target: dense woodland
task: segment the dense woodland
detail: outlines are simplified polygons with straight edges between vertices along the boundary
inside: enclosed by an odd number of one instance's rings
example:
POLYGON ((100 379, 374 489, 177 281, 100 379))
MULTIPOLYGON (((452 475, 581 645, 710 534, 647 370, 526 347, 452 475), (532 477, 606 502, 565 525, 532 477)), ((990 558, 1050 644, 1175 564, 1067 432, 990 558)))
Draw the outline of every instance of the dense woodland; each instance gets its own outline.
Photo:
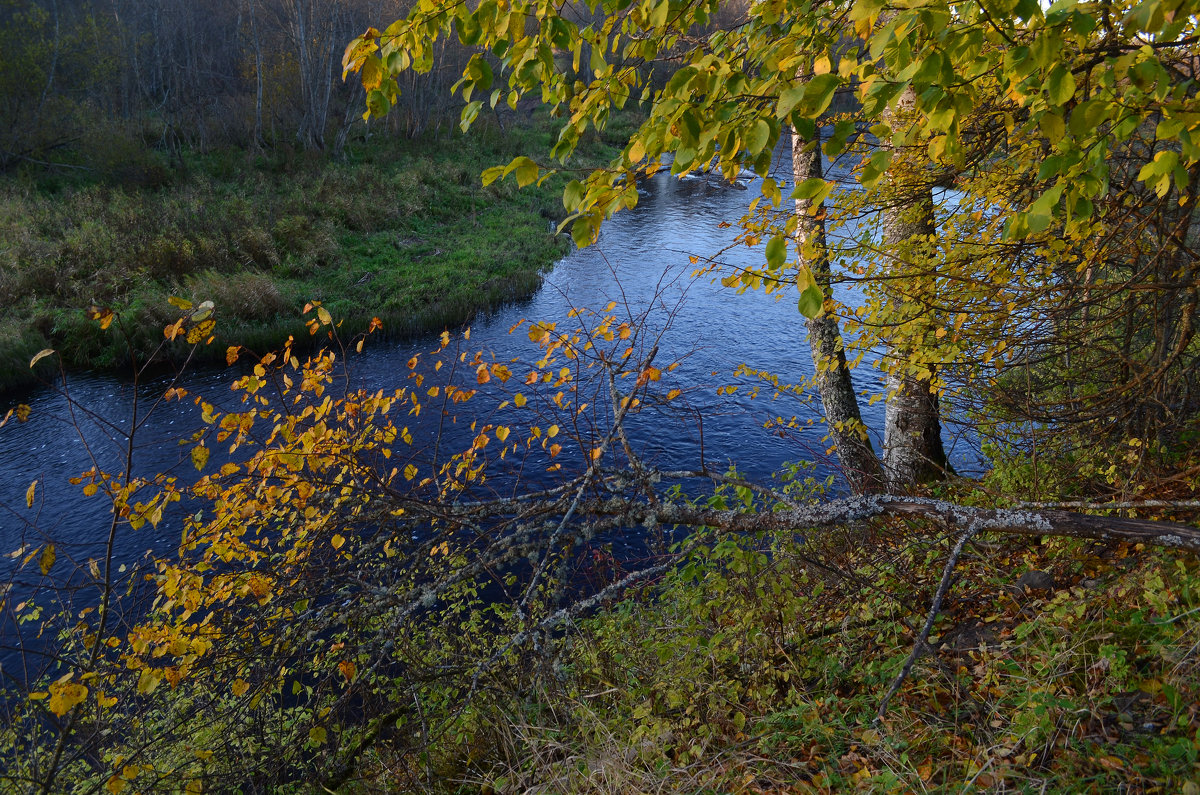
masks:
MULTIPOLYGON (((163 167, 146 149, 179 158, 188 149, 289 145, 338 151, 362 112, 362 90, 341 81, 341 55, 347 41, 378 19, 403 14, 404 4, 381 2, 156 2, 76 2, 69 0, 30 3, 11 1, 0 8, 0 31, 6 55, 0 69, 4 120, 0 168, 10 172, 24 164, 55 164, 116 172, 128 183, 155 184, 166 179, 163 167)), ((439 72, 444 78, 419 81, 390 121, 378 122, 415 135, 443 116, 452 101, 447 90, 461 68, 451 47, 439 72)))
MULTIPOLYGON (((220 150, 254 158, 303 150, 341 170, 342 185, 261 238, 264 257, 248 259, 247 231, 280 202, 244 198, 241 222, 211 230, 236 262, 145 259, 156 293, 104 293, 75 307, 75 325, 40 330, 28 367, 70 397, 70 367, 103 355, 132 369, 167 359, 179 374, 151 406, 134 405, 121 468, 93 468, 66 485, 31 481, 23 505, 3 506, 30 542, 14 553, 3 604, 7 644, 28 650, 30 676, 6 675, 0 780, 14 791, 841 792, 1200 791, 1200 501, 1200 271, 1196 251, 1200 166, 1200 8, 1185 2, 840 2, 661 0, 318 3, 6 4, 3 158, 15 218, 40 195, 89 196, 97 208, 198 189, 183 176, 220 150), (614 304, 518 323, 530 356, 502 361, 455 328, 408 362, 392 389, 357 391, 348 372, 382 321, 342 314, 358 244, 380 231, 445 235, 483 208, 553 217, 579 247, 594 244, 606 219, 638 204, 638 181, 661 171, 755 177, 761 192, 732 223, 762 264, 734 269, 697 251, 695 277, 797 304, 795 327, 778 329, 811 355, 814 376, 798 385, 755 370, 769 395, 815 395, 838 480, 818 481, 803 463, 762 484, 701 458, 692 469, 661 471, 625 433, 631 416, 686 414, 689 397, 660 356, 654 316, 614 304), (73 488, 94 500, 109 541, 106 558, 65 561, 37 523, 46 490, 73 488), (161 402, 194 402, 201 424, 181 437, 189 471, 135 471, 137 421, 161 402), (253 277, 281 315, 299 295, 281 286, 294 270, 320 289, 274 337, 238 338, 268 322, 229 312, 218 286, 253 277), (382 192, 436 181, 438 169, 456 167, 463 199, 433 224, 428 206, 404 209, 378 227, 365 220, 382 192), (981 478, 961 478, 947 465, 941 426, 949 409, 976 425, 993 468, 981 478), (184 527, 177 549, 131 571, 113 564, 114 540, 175 517, 184 527), (187 362, 205 352, 239 368, 233 410, 187 388, 187 362), (432 132, 416 184, 369 144, 432 132), (280 249, 332 204, 342 209, 325 254, 280 249), (426 412, 470 427, 466 445, 414 439, 406 419, 426 412), (887 384, 880 395, 857 394, 849 375, 869 354, 887 384), (873 438, 861 421, 863 400, 887 401, 883 438, 873 438), (635 560, 612 555, 611 534, 636 534, 645 548, 635 560), (562 210, 513 198, 560 193, 562 210), (852 306, 834 298, 849 283, 863 299, 852 306), (790 153, 790 174, 773 170, 780 146, 790 153), (869 218, 876 233, 838 234, 869 218), (153 315, 142 304, 169 291, 153 315)), ((33 234, 10 232, 17 258, 0 293, 49 319, 37 286, 53 282, 60 305, 97 292, 95 267, 38 282, 33 234)), ((379 258, 370 274, 402 290, 432 267, 379 258)), ((17 404, 0 424, 26 422, 30 407, 17 404)), ((446 282, 463 282, 483 266, 470 262, 446 282)), ((238 181, 243 198, 271 181, 238 181)), ((294 191, 331 184, 326 170, 294 191)))

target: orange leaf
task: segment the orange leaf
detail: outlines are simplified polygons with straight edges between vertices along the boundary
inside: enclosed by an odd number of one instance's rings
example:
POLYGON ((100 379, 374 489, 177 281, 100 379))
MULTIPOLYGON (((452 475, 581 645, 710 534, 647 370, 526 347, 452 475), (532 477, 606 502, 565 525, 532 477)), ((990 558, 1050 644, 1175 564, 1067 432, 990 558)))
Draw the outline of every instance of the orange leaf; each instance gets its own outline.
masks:
POLYGON ((353 681, 356 671, 356 666, 354 662, 349 660, 344 660, 338 663, 339 670, 348 682, 353 681))

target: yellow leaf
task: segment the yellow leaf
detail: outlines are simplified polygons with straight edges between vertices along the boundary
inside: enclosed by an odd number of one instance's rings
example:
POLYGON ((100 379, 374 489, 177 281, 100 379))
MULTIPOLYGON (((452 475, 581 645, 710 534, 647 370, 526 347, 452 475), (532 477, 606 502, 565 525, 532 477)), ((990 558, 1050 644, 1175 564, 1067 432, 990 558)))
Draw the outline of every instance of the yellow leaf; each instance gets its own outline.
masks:
POLYGON ((527 400, 523 394, 517 393, 513 399, 513 403, 518 407, 525 407, 527 400))
POLYGON ((34 356, 31 360, 29 366, 33 369, 37 362, 44 358, 53 354, 55 349, 43 349, 34 356))
POLYGON ((150 694, 160 685, 163 677, 162 673, 156 669, 150 668, 144 668, 139 676, 137 686, 137 691, 142 694, 150 694))
POLYGON ((40 555, 39 562, 40 571, 44 575, 48 574, 56 559, 56 552, 54 544, 47 544, 40 555))
POLYGON ((32 508, 35 497, 37 483, 39 482, 36 478, 29 486, 26 493, 26 499, 27 507, 32 508))
POLYGON ((416 466, 412 464, 408 464, 405 468, 404 473, 406 479, 411 481, 415 478, 418 473, 418 470, 416 466))
POLYGON ((168 303, 184 311, 188 311, 192 309, 193 305, 191 301, 177 296, 170 296, 168 299, 168 303))
POLYGON ((559 426, 555 424, 548 428, 546 433, 548 438, 553 438, 558 434, 559 430, 559 426))
POLYGON ((507 426, 498 426, 495 431, 496 437, 500 442, 504 442, 507 438, 509 436, 510 430, 507 426))
POLYGON ((124 791, 128 785, 126 781, 118 776, 114 775, 108 779, 106 786, 107 791, 113 795, 118 795, 124 791))
POLYGON ((102 691, 97 692, 97 701, 100 707, 107 709, 115 705, 118 700, 116 696, 108 696, 102 691))
POLYGON ((321 306, 317 306, 317 314, 319 319, 323 324, 328 325, 332 324, 332 318, 328 310, 321 306))
POLYGON ((339 549, 343 546, 345 542, 345 538, 339 534, 334 534, 331 539, 331 543, 335 549, 339 549))
POLYGON ((197 446, 192 449, 191 454, 191 459, 196 470, 202 470, 209 458, 210 452, 208 448, 203 446, 197 446))
POLYGON ((947 330, 943 327, 938 327, 935 332, 935 338, 940 339, 947 335, 947 330))
POLYGON ((231 365, 237 361, 239 354, 240 346, 228 346, 226 353, 226 359, 227 365, 231 365))
POLYGON ((245 694, 249 688, 249 683, 239 678, 234 681, 231 687, 231 691, 235 697, 239 697, 245 694))
POLYGON ((326 740, 326 731, 324 727, 312 727, 309 732, 309 740, 315 745, 322 745, 326 740))
POLYGON ((55 714, 61 716, 65 714, 85 699, 88 693, 88 687, 80 683, 60 680, 49 685, 48 689, 50 694, 48 704, 50 710, 55 714))

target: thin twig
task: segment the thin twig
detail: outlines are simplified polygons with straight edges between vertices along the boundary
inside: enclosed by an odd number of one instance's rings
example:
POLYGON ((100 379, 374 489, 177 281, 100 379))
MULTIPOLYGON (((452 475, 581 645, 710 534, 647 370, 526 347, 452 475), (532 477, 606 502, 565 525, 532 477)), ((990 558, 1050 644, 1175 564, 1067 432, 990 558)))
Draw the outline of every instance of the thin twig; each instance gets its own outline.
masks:
POLYGON ((983 528, 975 524, 959 537, 946 563, 941 580, 922 630, 907 660, 881 701, 876 716, 876 722, 882 720, 892 697, 896 694, 910 673, 912 668, 927 646, 927 641, 950 586, 954 570, 965 546, 983 528))

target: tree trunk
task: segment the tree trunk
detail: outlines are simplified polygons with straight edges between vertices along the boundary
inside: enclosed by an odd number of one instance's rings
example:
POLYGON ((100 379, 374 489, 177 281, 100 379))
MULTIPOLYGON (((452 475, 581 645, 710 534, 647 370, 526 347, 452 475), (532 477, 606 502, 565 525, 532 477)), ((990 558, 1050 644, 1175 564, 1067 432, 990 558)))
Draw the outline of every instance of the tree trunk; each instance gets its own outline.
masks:
MULTIPOLYGON (((884 441, 884 471, 887 490, 893 493, 905 493, 917 486, 943 477, 947 469, 947 461, 941 438, 939 397, 932 387, 933 367, 928 367, 928 375, 914 373, 909 366, 911 351, 906 342, 889 345, 888 357, 891 361, 887 378, 887 400, 884 441)), ((898 270, 908 265, 917 264, 915 279, 928 269, 911 261, 925 256, 935 230, 932 186, 917 156, 893 149, 892 168, 887 177, 886 205, 883 211, 883 249, 892 262, 891 270, 898 270)), ((899 96, 896 107, 885 112, 884 121, 895 130, 907 125, 915 101, 911 87, 899 96)))
MULTIPOLYGON (((826 422, 844 474, 853 492, 859 494, 878 492, 884 487, 879 460, 867 435, 851 380, 837 317, 832 312, 826 312, 805 322, 815 371, 814 378, 823 404, 826 422)), ((824 294, 830 296, 831 272, 826 247, 823 203, 814 207, 811 199, 796 200, 800 262, 808 266, 824 294)), ((819 126, 813 140, 806 140, 793 130, 792 141, 793 174, 796 183, 824 176, 820 148, 820 131, 819 126)))

